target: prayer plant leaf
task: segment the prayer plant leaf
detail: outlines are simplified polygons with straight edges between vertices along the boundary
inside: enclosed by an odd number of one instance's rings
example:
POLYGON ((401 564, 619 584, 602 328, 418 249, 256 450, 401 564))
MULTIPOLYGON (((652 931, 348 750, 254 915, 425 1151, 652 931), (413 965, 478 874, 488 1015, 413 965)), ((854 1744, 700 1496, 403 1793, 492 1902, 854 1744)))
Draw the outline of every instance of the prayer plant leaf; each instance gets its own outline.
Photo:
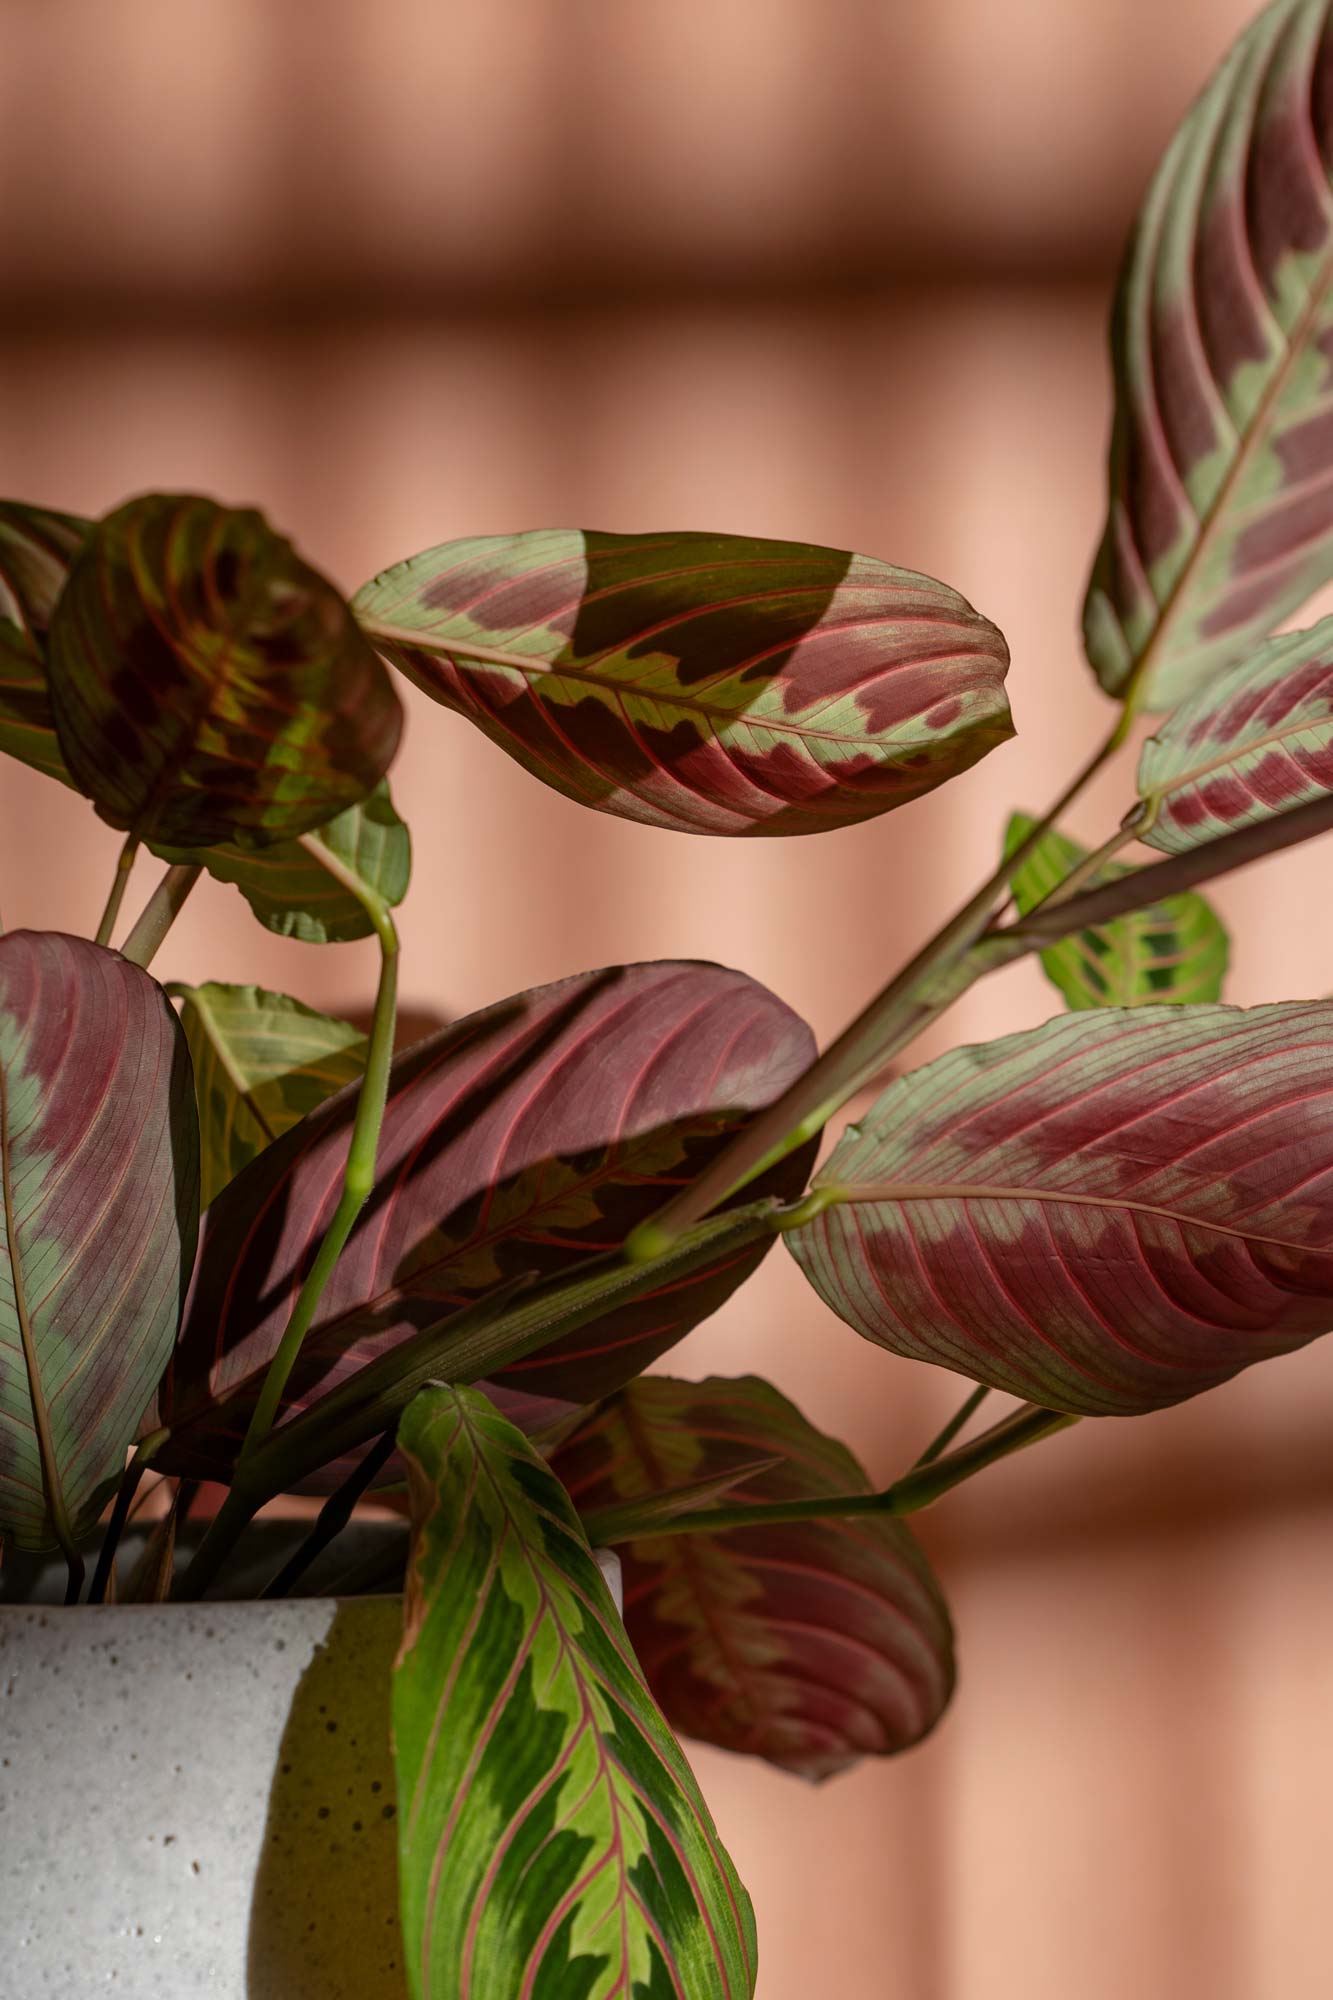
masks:
POLYGON ((1013 732, 1003 685, 1009 654, 999 631, 946 585, 862 556, 801 544, 689 532, 631 536, 575 531, 544 531, 447 543, 384 572, 359 592, 353 606, 378 648, 425 691, 472 721, 530 772, 574 801, 658 827, 705 834, 809 834, 861 821, 917 796, 968 767, 1013 732))
MULTIPOLYGON (((1071 1009, 1219 1000, 1230 953, 1226 930, 1201 895, 1185 893, 1106 924, 1070 935, 1040 952, 1042 967, 1071 1009)), ((1088 850, 1053 830, 1047 833, 1014 877, 1010 886, 1020 915, 1027 915, 1087 857, 1088 850)), ((1006 834, 1006 853, 1011 853, 1037 825, 1028 815, 1014 814, 1006 834)), ((1105 882, 1137 871, 1113 862, 1096 873, 1093 883, 1105 882)))
POLYGON ((181 1003, 181 1017, 193 1063, 200 1132, 201 1202, 206 1207, 248 1162, 335 1092, 360 1077, 365 1065, 366 1039, 353 1025, 321 1013, 288 996, 260 988, 209 982, 200 987, 172 986, 171 995, 181 1003))
POLYGON ((1137 221, 1112 322, 1115 399, 1108 521, 1084 608, 1087 651, 1104 688, 1122 695, 1136 682, 1143 707, 1167 711, 1248 653, 1333 575, 1333 34, 1328 0, 1277 0, 1242 35, 1173 138, 1137 221))
POLYGON ((1246 825, 1325 796, 1333 789, 1333 617, 1312 628, 1277 639, 1231 670, 1220 674, 1183 704, 1144 746, 1137 783, 1152 815, 1140 838, 1165 853, 1185 851, 1246 825))
POLYGON ((379 784, 369 796, 307 836, 251 851, 229 844, 197 851, 154 843, 153 851, 169 863, 201 863, 216 879, 239 888, 257 919, 267 930, 308 943, 347 942, 373 935, 374 928, 363 903, 346 884, 350 876, 386 905, 396 907, 405 895, 410 877, 411 853, 409 831, 394 809, 386 783, 379 784), (327 850, 339 873, 335 876, 310 849, 313 845, 327 850))
MULTIPOLYGON (((640 1539, 621 1547, 627 1630, 650 1687, 672 1727, 726 1749, 752 1754, 809 1779, 823 1779, 868 1755, 890 1755, 920 1740, 937 1722, 949 1700, 954 1678, 951 1628, 946 1606, 914 1538, 901 1521, 865 1516, 640 1539)), ((788 1400, 756 1376, 692 1383, 653 1376, 632 1381, 559 1448, 552 1462, 581 1515, 731 1474, 740 1503, 819 1499, 874 1490, 849 1450, 811 1426, 788 1400), (769 1465, 748 1469, 763 1454, 769 1465)))
POLYGON ((64 761, 75 781, 109 823, 151 841, 201 848, 236 839, 249 846, 271 845, 316 828, 368 795, 384 775, 398 745, 402 712, 389 678, 337 590, 301 560, 260 514, 189 496, 149 494, 118 509, 94 526, 76 558, 50 621, 48 659, 50 697, 64 761))
MULTIPOLYGON (((292 1380, 287 1410, 304 1407, 370 1360, 516 1275, 571 1276, 591 1257, 610 1250, 718 1152, 750 1112, 771 1101, 810 1061, 814 1043, 804 1023, 760 984, 714 965, 671 961, 586 974, 506 1000, 422 1040, 394 1060, 379 1151, 376 1187, 332 1275, 292 1380)), ((228 1463, 338 1197, 355 1107, 354 1087, 333 1097, 241 1171, 206 1214, 192 1299, 164 1396, 164 1419, 176 1433, 158 1465, 203 1476, 228 1463)), ((578 1404, 613 1391, 715 1309, 756 1267, 767 1241, 604 1316, 503 1372, 505 1388, 578 1404)), ((798 1193, 813 1154, 810 1147, 744 1196, 798 1193)))
POLYGON ((17 930, 0 938, 0 1535, 27 1551, 74 1544, 90 1528, 121 1474, 127 1447, 172 1350, 199 1224, 197 1136, 188 1054, 181 1028, 160 987, 141 969, 83 939, 17 930))
POLYGON ((831 1308, 863 1335, 901 1354, 938 1363, 1058 1411, 1129 1415, 1169 1405, 1224 1381, 1249 1364, 1303 1346, 1333 1324, 1333 1002, 1255 1007, 1140 1008, 1068 1015, 1034 1031, 951 1053, 892 1085, 841 1141, 816 1179, 837 1202, 787 1238, 802 1269, 831 1308))
POLYGON ((720 1840, 687 1762, 648 1692, 605 1583, 563 1489, 527 1441, 474 1390, 427 1389, 412 1403, 398 1435, 409 1473, 413 1539, 404 1609, 405 1633, 393 1676, 392 1721, 397 1788, 402 1917, 410 1992, 420 2000, 748 2000, 755 1989, 756 1942, 750 1901, 720 1840))
POLYGON ((69 573, 69 568, 91 524, 76 517, 12 502, 0 502, 0 750, 72 787, 58 743, 48 695, 45 660, 51 614, 69 573))

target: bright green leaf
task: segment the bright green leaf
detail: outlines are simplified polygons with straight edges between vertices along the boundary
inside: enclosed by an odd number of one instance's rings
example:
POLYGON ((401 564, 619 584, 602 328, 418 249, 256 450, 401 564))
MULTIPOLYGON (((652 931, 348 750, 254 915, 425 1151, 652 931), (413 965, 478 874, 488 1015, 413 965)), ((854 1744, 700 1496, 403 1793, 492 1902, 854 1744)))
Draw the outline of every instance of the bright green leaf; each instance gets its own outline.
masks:
MULTIPOLYGON (((1100 926, 1076 933, 1046 948, 1040 955, 1043 969, 1071 1009, 1220 1000, 1229 953, 1227 932, 1202 896, 1188 892, 1100 926)), ((1011 887, 1019 912, 1025 916, 1087 858, 1088 849, 1051 830, 1015 874, 1011 887)), ((1012 853, 1037 824, 1028 815, 1014 814, 1007 829, 1005 853, 1012 853)), ((1137 871, 1112 862, 1091 878, 1097 884, 1137 871)))
POLYGON ((209 983, 199 987, 174 986, 169 990, 181 1003, 181 1017, 193 1061, 200 1128, 202 1205, 207 1206, 244 1165, 336 1091, 362 1074, 367 1043, 360 1031, 344 1021, 323 1014, 285 995, 256 987, 209 983))
POLYGON ((398 1435, 408 1468, 415 1540, 405 1603, 405 1635, 393 1683, 393 1731, 399 1807, 401 1896, 409 1982, 415 2000, 750 2000, 756 1977, 751 1905, 721 1844, 688 1765, 648 1692, 601 1574, 562 1486, 527 1441, 476 1390, 435 1388, 412 1403, 398 1435))

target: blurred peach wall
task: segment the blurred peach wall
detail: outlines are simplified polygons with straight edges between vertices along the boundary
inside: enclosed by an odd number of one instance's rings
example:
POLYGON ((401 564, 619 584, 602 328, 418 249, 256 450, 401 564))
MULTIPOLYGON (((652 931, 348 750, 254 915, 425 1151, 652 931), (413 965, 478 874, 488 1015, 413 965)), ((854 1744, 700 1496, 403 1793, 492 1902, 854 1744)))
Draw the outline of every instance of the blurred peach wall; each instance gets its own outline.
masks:
MULTIPOLYGON (((542 525, 715 527, 848 545, 947 577, 1007 631, 1019 739, 950 789, 882 823, 811 842, 691 842, 588 814, 539 787, 462 723, 416 701, 394 791, 415 832, 416 880, 403 917, 405 999, 452 1013, 593 964, 667 954, 723 958, 772 984, 828 1037, 991 862, 1007 811, 1044 803, 1106 723, 1077 646, 1076 609, 1100 518, 1106 292, 1133 201, 1174 119, 1250 9, 1243 0, 385 0, 0 0, 0 488, 88 513, 151 485, 257 502, 349 590, 387 562, 451 535, 542 525)), ((1333 1772, 1330 1722, 1333 1348, 1314 1348, 1177 1411, 1131 1425, 1084 1425, 945 1504, 923 1522, 959 1621, 962 1685, 952 1716, 921 1752, 808 1793, 780 1776, 701 1752, 702 1781, 759 1906, 764 2000, 1295 2000, 1333 1991, 1333 1947, 1324 1918, 1333 1772)), ((873 1352, 821 1309, 780 1258, 673 1359, 683 1372, 762 1370, 891 1477, 959 1397, 956 1379, 873 1352)), ((93 928, 117 845, 82 804, 15 768, 0 779, 0 905, 8 922, 93 928)), ((1250 1001, 1333 991, 1326 890, 1327 852, 1319 848, 1241 876, 1216 897, 1237 934, 1231 998, 1250 1001)), ((336 1010, 366 1002, 374 969, 363 947, 321 951, 268 938, 233 892, 205 883, 160 959, 165 975, 260 980, 336 1010)), ((1030 964, 971 994, 920 1052, 1040 1022, 1058 1003, 1030 964)), ((1075 829, 1100 837, 1126 804, 1126 772, 1084 802, 1075 829)))

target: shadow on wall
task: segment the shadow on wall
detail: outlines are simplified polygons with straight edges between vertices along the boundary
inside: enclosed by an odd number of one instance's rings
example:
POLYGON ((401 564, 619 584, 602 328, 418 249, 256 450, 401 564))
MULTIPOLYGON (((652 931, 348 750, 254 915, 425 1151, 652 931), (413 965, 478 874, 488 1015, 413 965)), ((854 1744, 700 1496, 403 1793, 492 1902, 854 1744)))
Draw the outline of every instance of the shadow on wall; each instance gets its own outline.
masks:
POLYGON ((247 1991, 250 2000, 407 2000, 398 1910, 396 1800, 389 1731, 390 1675, 401 1632, 401 1605, 397 1599, 341 1605, 295 1692, 270 1793, 264 1841, 255 1880, 248 1944, 247 1991))

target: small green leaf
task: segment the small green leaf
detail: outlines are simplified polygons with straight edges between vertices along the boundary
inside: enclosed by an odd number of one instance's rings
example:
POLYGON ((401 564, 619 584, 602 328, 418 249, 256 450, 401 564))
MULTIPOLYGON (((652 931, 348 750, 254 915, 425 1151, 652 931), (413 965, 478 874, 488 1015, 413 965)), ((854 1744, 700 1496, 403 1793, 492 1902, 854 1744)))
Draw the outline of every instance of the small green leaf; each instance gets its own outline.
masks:
MULTIPOLYGON (((1041 952, 1042 967, 1071 1009, 1220 1000, 1230 952, 1227 932, 1202 896, 1186 893, 1100 926, 1069 936, 1041 952)), ((1025 916, 1087 858, 1088 849, 1052 830, 1015 874, 1011 887, 1019 912, 1025 916)), ((1037 824, 1029 815, 1014 814, 1006 831, 1005 854, 1012 853, 1037 824)), ((1092 881, 1099 884, 1137 871, 1112 862, 1098 871, 1092 881)))
POLYGON ((173 864, 201 863, 219 881, 237 886, 260 923, 270 931, 308 943, 348 942, 371 935, 374 929, 363 902, 309 850, 311 846, 326 847, 344 875, 352 875, 384 904, 395 908, 405 895, 410 877, 411 851, 409 831, 394 809, 386 783, 380 783, 365 801, 349 808, 303 840, 292 840, 251 852, 231 844, 197 850, 153 843, 153 853, 173 864))
POLYGON ((50 697, 62 754, 72 776, 106 821, 147 841, 202 848, 237 839, 245 846, 267 846, 309 832, 367 796, 383 777, 398 745, 402 712, 386 671, 362 636, 343 598, 253 511, 231 510, 192 496, 148 495, 120 508, 95 525, 77 556, 51 618, 48 659, 50 697))
POLYGON ((0 502, 0 750, 72 787, 55 732, 46 679, 46 644, 52 611, 67 578, 71 564, 91 525, 86 520, 13 502, 0 502))
POLYGON ((409 1984, 414 2000, 537 2000, 748 2000, 754 1991, 756 1951, 751 1904, 718 1838, 689 1766, 652 1700, 568 1497, 531 1445, 475 1390, 425 1389, 408 1410, 398 1437, 408 1468, 414 1539, 392 1703, 402 1909, 409 1984))
POLYGON ((244 1165, 336 1091, 362 1074, 367 1043, 359 1030, 285 995, 256 987, 208 983, 199 987, 173 986, 168 991, 181 1002, 181 1017, 193 1061, 200 1128, 202 1205, 207 1206, 244 1165))

